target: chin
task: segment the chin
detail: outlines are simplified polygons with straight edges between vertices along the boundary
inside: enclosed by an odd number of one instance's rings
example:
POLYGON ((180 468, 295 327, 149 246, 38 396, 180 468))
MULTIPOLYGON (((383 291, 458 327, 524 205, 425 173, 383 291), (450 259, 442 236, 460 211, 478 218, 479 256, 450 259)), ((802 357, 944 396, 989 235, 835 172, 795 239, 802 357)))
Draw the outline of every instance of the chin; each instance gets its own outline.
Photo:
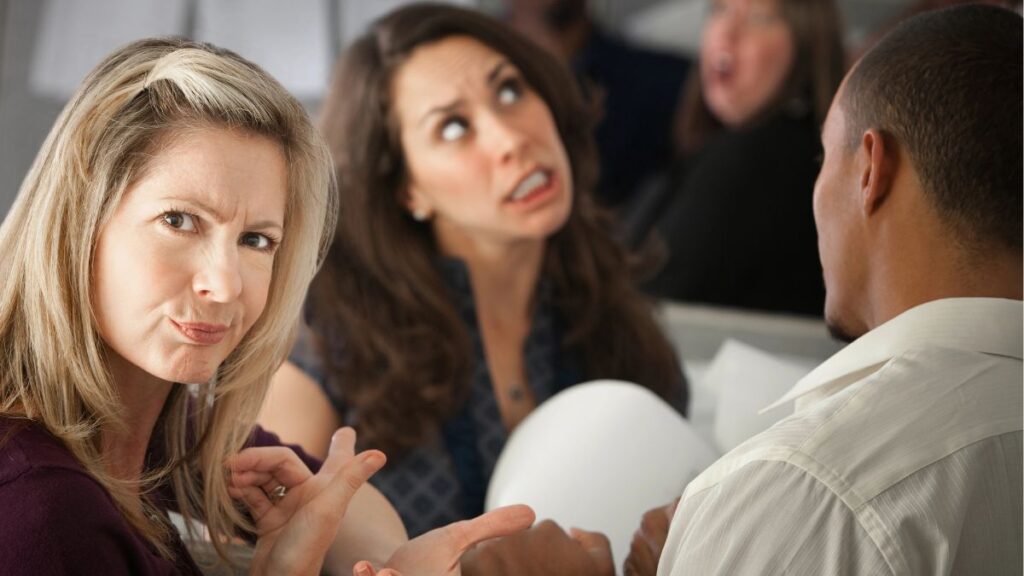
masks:
POLYGON ((554 235, 565 227, 569 219, 571 207, 567 205, 551 211, 548 217, 538 224, 538 235, 546 239, 554 235))
POLYGON ((169 367, 165 370, 165 374, 158 377, 171 382, 182 384, 208 384, 215 376, 220 364, 219 362, 201 362, 169 367))

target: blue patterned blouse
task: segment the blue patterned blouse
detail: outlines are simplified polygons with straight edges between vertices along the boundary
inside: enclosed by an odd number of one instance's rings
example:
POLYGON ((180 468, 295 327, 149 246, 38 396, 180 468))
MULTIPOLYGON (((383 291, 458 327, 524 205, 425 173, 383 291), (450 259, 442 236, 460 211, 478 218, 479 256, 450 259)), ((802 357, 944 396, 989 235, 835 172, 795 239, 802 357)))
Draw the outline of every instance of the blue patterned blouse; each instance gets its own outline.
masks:
MULTIPOLYGON (((462 318, 469 330, 475 361, 472 368, 470 397, 460 413, 445 424, 438 439, 415 448, 374 475, 370 480, 395 506, 411 537, 455 521, 475 516, 483 512, 486 490, 497 459, 509 435, 501 419, 486 360, 467 268, 463 262, 446 258, 439 264, 444 278, 450 287, 462 318)), ((550 293, 549 285, 541 281, 539 302, 525 346, 525 368, 530 388, 538 404, 565 388, 581 381, 581 374, 574 359, 566 357, 561 345, 561 328, 556 314, 545 295, 550 293)), ((345 422, 357 422, 357 416, 341 396, 339 387, 328 381, 323 361, 315 351, 307 333, 300 337, 289 359, 319 383, 345 422)))

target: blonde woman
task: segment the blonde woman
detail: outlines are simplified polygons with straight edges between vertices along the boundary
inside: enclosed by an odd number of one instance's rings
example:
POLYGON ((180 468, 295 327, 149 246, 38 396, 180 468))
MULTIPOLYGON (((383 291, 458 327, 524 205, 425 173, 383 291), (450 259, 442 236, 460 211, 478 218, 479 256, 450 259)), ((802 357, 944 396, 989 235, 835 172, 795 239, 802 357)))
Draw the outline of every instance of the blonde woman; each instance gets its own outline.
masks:
POLYGON ((354 432, 338 430, 325 463, 279 445, 275 437, 253 426, 270 378, 289 350, 305 291, 322 258, 336 219, 329 155, 300 105, 260 69, 229 52, 176 40, 148 40, 121 48, 98 66, 68 104, 42 148, 0 232, 0 542, 0 563, 5 574, 197 574, 198 568, 167 519, 168 510, 205 523, 217 552, 225 559, 227 541, 239 534, 256 535, 252 574, 317 574, 326 557, 331 568, 348 571, 357 558, 382 563, 398 549, 394 565, 409 573, 442 573, 477 539, 529 525, 533 514, 522 507, 432 534, 404 546, 405 532, 387 501, 362 484, 385 463, 380 451, 353 455, 354 432))

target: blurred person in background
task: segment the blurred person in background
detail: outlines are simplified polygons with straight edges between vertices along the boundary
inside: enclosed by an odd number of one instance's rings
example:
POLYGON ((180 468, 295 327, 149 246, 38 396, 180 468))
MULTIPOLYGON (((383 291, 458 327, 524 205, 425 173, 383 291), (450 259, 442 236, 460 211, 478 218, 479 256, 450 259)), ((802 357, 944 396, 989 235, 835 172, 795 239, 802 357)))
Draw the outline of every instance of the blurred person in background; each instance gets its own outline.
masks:
POLYGON ((600 160, 600 175, 595 194, 603 205, 622 209, 630 204, 638 187, 651 176, 664 170, 670 165, 673 155, 672 129, 690 62, 683 58, 634 46, 602 29, 589 15, 587 0, 505 0, 505 21, 515 29, 549 51, 572 70, 580 84, 585 100, 600 115, 595 134, 600 160))
POLYGON ((440 5, 415 5, 395 11, 378 22, 342 56, 323 113, 322 127, 334 155, 339 186, 340 218, 328 259, 312 286, 306 309, 307 331, 276 378, 260 422, 316 455, 325 454, 330 434, 342 421, 358 429, 361 444, 385 450, 391 464, 375 476, 375 485, 395 505, 411 535, 482 512, 487 485, 509 432, 536 406, 568 386, 601 377, 632 381, 655 392, 683 413, 688 393, 674 349, 656 324, 648 300, 632 287, 625 251, 609 236, 610 223, 590 197, 597 173, 591 119, 567 70, 550 55, 501 23, 475 11, 440 5))
POLYGON ((690 74, 681 122, 681 146, 684 154, 661 185, 651 188, 641 207, 631 217, 631 235, 636 243, 646 240, 652 228, 665 253, 662 268, 644 287, 653 295, 673 300, 820 316, 824 297, 810 199, 820 159, 819 128, 845 68, 839 20, 833 0, 712 0, 702 37, 699 69, 690 74))

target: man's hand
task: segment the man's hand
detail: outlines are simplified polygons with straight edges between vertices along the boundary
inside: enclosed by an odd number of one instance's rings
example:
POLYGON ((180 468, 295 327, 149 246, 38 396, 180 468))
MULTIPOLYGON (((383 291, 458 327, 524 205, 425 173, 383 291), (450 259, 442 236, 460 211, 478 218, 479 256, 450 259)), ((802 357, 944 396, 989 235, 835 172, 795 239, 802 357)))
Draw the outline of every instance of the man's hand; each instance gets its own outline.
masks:
POLYGON ((553 521, 547 520, 526 531, 482 544, 464 555, 462 561, 463 573, 467 576, 529 576, 533 575, 586 576, 614 576, 614 566, 608 538, 601 533, 572 529, 568 535, 553 521))
POLYGON ((473 519, 457 522, 431 531, 412 540, 398 549, 387 563, 384 569, 379 572, 368 562, 357 563, 353 568, 354 576, 460 576, 460 560, 465 552, 485 540, 516 533, 526 529, 534 522, 535 516, 531 508, 524 505, 516 505, 493 510, 473 519))
POLYGON ((624 564, 624 576, 655 576, 658 564, 679 499, 669 504, 649 510, 644 514, 640 527, 634 534, 629 555, 624 564))

